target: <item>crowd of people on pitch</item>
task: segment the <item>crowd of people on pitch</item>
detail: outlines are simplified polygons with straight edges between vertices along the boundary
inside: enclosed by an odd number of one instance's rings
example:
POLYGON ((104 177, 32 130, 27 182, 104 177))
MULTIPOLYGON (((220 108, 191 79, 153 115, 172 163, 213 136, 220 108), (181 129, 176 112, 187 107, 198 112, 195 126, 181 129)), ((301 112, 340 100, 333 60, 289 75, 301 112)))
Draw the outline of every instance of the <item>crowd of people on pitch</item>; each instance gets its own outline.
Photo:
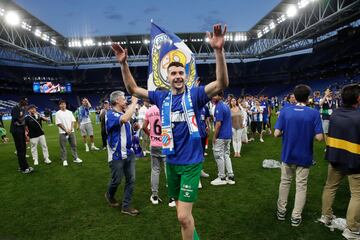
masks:
MULTIPOLYGON (((103 149, 107 150, 111 176, 105 195, 105 199, 111 207, 120 207, 123 214, 137 216, 140 211, 131 205, 135 182, 135 158, 150 153, 151 163, 151 192, 150 200, 154 205, 162 201, 158 194, 160 167, 165 164, 167 189, 170 207, 175 207, 183 239, 199 239, 192 213, 193 204, 198 196, 198 190, 201 185, 200 178, 209 176, 203 169, 204 156, 209 129, 213 129, 212 140, 213 154, 219 172, 210 185, 236 184, 230 156, 230 142, 233 141, 234 157, 241 157, 241 143, 252 141, 258 133, 260 142, 264 142, 263 135, 267 131, 271 134, 271 117, 273 110, 278 116, 274 129, 274 137, 282 137, 281 174, 276 216, 281 221, 286 219, 288 197, 292 178, 296 180, 296 192, 293 211, 290 220, 292 226, 300 226, 302 219, 302 213, 306 199, 309 170, 313 163, 313 138, 321 141, 325 132, 327 145, 325 158, 329 161, 328 175, 323 194, 321 222, 328 225, 334 217, 332 207, 336 191, 342 178, 348 176, 351 195, 347 215, 347 227, 342 235, 349 239, 357 239, 360 235, 360 110, 360 84, 347 85, 341 89, 341 101, 336 102, 329 89, 325 91, 324 96, 315 96, 309 101, 311 90, 309 86, 301 84, 296 86, 293 91, 282 104, 282 110, 276 98, 269 99, 265 96, 248 96, 238 99, 231 95, 224 101, 224 90, 229 84, 226 62, 223 49, 225 40, 226 26, 214 25, 212 34, 207 33, 209 44, 214 51, 216 66, 216 79, 204 86, 199 86, 199 81, 193 88, 188 88, 185 84, 187 77, 184 63, 173 61, 167 65, 167 74, 170 90, 159 88, 153 91, 139 87, 132 75, 127 61, 128 55, 127 50, 116 44, 111 45, 116 57, 120 64, 123 82, 132 99, 127 99, 122 91, 112 91, 99 114, 103 143, 103 149), (124 191, 121 203, 117 201, 115 196, 121 181, 125 177, 124 191), (145 104, 138 109, 138 99, 142 99, 145 104), (250 138, 247 137, 249 126, 250 134, 250 138), (309 102, 314 108, 308 107, 309 102)), ((15 142, 20 169, 25 174, 33 171, 26 160, 26 131, 28 131, 34 164, 38 163, 37 148, 38 143, 42 146, 45 163, 51 164, 40 119, 48 120, 37 113, 35 105, 27 106, 27 98, 22 98, 17 106, 12 109, 12 119, 10 131, 15 142)), ((90 115, 91 104, 85 97, 75 115, 66 108, 66 102, 61 100, 55 116, 55 122, 59 131, 60 156, 64 167, 68 166, 66 148, 66 142, 70 143, 73 161, 78 164, 83 161, 78 157, 75 133, 77 123, 83 139, 85 151, 95 151, 99 150, 94 144, 94 135, 90 115), (87 135, 90 139, 90 148, 87 142, 87 135)))

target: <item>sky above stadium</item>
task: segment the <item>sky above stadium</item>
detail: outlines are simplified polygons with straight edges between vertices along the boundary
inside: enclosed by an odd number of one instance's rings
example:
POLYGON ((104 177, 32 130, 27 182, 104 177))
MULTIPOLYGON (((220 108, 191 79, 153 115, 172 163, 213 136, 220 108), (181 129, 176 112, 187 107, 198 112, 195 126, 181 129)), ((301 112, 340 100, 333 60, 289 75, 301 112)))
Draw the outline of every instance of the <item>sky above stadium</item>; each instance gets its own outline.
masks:
POLYGON ((195 0, 171 1, 160 0, 156 1, 136 0, 128 0, 124 1, 116 0, 15 0, 16 3, 60 33, 67 37, 105 36, 114 35, 146 34, 150 32, 150 20, 153 19, 155 23, 173 32, 200 32, 211 30, 211 26, 216 23, 224 23, 228 25, 228 31, 247 31, 259 20, 281 1, 279 0, 195 0))

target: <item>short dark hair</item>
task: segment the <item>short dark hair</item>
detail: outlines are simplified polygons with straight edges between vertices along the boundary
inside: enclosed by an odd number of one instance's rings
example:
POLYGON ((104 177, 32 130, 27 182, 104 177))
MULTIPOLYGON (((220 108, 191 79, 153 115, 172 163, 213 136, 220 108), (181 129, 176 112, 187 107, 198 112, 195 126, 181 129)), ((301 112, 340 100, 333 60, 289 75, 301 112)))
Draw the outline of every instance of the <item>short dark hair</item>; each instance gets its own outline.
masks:
POLYGON ((223 97, 224 95, 224 91, 223 90, 219 91, 216 95, 217 96, 223 97))
POLYGON ((169 68, 174 66, 175 67, 181 67, 185 68, 185 66, 180 62, 172 62, 168 65, 167 70, 169 70, 169 68))
POLYGON ((66 101, 64 100, 59 100, 58 105, 63 104, 61 103, 65 103, 66 105, 66 101))
POLYGON ((294 88, 294 92, 295 98, 298 102, 306 102, 311 92, 311 88, 307 85, 303 84, 299 84, 294 88))
POLYGON ((358 103, 358 99, 360 94, 360 85, 358 84, 350 84, 344 86, 341 91, 341 96, 342 102, 344 107, 351 107, 356 104, 358 103))

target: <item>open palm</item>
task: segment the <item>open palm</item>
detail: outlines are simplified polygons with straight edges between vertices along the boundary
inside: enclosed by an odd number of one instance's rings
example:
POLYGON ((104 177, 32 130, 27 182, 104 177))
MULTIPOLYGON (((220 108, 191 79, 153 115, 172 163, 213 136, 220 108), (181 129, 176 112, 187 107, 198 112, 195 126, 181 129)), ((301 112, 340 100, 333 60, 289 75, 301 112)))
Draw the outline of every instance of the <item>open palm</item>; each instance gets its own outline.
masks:
POLYGON ((222 49, 224 46, 225 39, 224 38, 225 35, 227 30, 227 26, 225 24, 224 27, 224 31, 222 31, 222 28, 220 24, 217 24, 213 26, 213 32, 211 36, 210 32, 208 32, 206 34, 209 41, 210 46, 214 49, 222 49))
POLYGON ((122 64, 125 63, 128 57, 128 53, 127 49, 122 48, 121 45, 117 44, 112 44, 112 48, 118 61, 122 64))

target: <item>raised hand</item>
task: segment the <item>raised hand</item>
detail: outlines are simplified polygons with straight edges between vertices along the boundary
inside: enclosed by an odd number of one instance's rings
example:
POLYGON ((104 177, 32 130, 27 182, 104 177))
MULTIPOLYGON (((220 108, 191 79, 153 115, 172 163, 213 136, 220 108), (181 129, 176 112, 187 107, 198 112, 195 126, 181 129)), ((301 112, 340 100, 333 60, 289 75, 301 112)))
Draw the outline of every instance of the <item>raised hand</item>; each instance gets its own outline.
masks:
POLYGON ((221 24, 217 24, 213 26, 213 33, 211 36, 210 32, 206 32, 206 35, 209 40, 209 43, 211 47, 215 50, 222 50, 222 49, 224 46, 225 41, 224 38, 225 35, 227 30, 227 26, 225 24, 223 32, 222 29, 221 24))
POLYGON ((124 64, 127 60, 128 56, 128 50, 123 48, 118 44, 112 44, 112 49, 114 52, 116 57, 120 64, 124 64))

